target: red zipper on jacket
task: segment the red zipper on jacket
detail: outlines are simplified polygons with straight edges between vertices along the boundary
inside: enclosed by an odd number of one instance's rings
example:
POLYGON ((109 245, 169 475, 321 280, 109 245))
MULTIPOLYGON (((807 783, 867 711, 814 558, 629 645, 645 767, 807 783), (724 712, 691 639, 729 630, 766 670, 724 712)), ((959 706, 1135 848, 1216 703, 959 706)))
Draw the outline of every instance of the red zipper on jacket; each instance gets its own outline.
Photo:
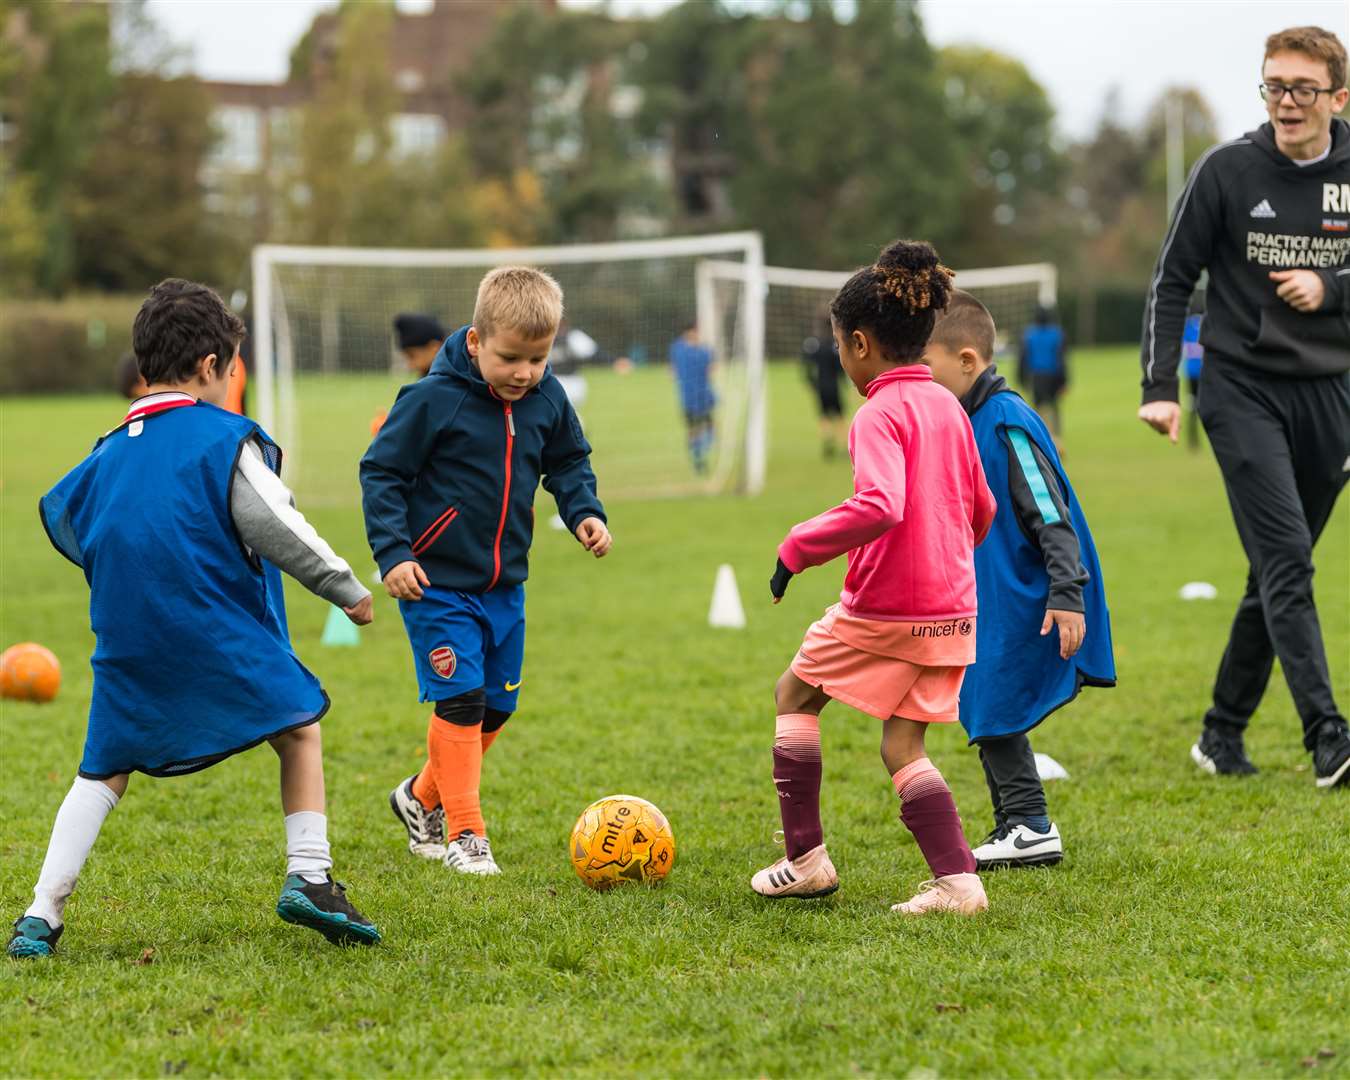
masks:
POLYGON ((505 474, 501 511, 493 548, 494 564, 493 575, 486 590, 490 591, 495 586, 500 576, 501 568, 501 542, 506 522, 510 494, 512 453, 515 434, 511 403, 504 401, 504 418, 506 427, 505 474))

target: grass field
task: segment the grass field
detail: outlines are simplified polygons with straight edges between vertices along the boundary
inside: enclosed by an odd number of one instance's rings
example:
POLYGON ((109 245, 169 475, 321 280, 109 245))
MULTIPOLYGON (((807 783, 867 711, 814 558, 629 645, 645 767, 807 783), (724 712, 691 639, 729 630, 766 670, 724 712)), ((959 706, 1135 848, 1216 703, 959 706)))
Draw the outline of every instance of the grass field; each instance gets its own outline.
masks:
MULTIPOLYGON (((521 712, 486 759, 483 797, 502 877, 469 881, 408 856, 385 801, 392 784, 421 766, 425 724, 396 607, 385 597, 356 652, 319 646, 325 606, 297 590, 289 596, 294 643, 335 700, 324 730, 336 871, 387 938, 378 950, 340 951, 272 914, 284 864, 275 757, 264 748, 176 781, 138 778, 107 824, 69 908, 60 954, 52 963, 0 964, 0 1071, 12 1075, 822 1075, 1350 1075, 1347 1011, 1350 796, 1316 791, 1288 693, 1278 674, 1248 736, 1261 776, 1235 784, 1201 776, 1187 758, 1246 569, 1211 457, 1170 447, 1134 421, 1137 375, 1131 349, 1080 354, 1068 410, 1068 465, 1095 531, 1111 601, 1121 685, 1088 693, 1041 728, 1035 741, 1072 774, 1049 789, 1068 855, 1059 869, 990 875, 987 917, 903 921, 886 910, 927 875, 879 763, 877 723, 840 705, 825 712, 824 823, 843 888, 826 902, 772 905, 748 891, 749 874, 775 857, 776 800, 770 778, 773 682, 841 581, 840 564, 798 577, 781 607, 770 606, 765 585, 782 532, 849 491, 847 464, 820 462, 808 399, 794 367, 773 373, 771 482, 762 498, 624 501, 610 505, 615 551, 597 563, 565 535, 540 528, 529 587, 530 633, 521 712), (574 816, 592 799, 621 789, 651 798, 671 817, 678 861, 665 888, 590 894, 572 876, 564 846, 574 816), (715 568, 733 563, 750 613, 746 632, 711 631, 704 622, 715 568), (1180 603, 1176 590, 1191 579, 1215 583, 1218 602, 1180 603)), ((48 547, 34 512, 36 499, 118 415, 113 398, 7 400, 2 406, 1 639, 43 641, 62 657, 67 683, 54 705, 3 704, 0 893, 7 919, 25 908, 55 814, 79 757, 90 684, 85 582, 48 547)), ((1317 592, 1339 701, 1350 701, 1350 503, 1343 501, 1318 550, 1317 592)), ((973 838, 988 830, 989 809, 978 760, 950 728, 930 740, 973 838)), ((364 575, 370 568, 358 512, 323 504, 310 517, 364 575)))

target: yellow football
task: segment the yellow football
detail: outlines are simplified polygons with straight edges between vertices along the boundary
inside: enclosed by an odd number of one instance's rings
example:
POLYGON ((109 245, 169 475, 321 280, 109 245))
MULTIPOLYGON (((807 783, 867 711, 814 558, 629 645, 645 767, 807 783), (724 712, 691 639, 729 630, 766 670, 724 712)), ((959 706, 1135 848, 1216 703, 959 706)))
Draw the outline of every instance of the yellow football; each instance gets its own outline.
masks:
POLYGON ((602 891, 626 881, 653 884, 665 878, 673 865, 675 854, 674 838, 668 821, 655 805, 639 797, 619 794, 597 800, 583 811, 572 831, 569 843, 569 856, 577 875, 590 888, 602 891))

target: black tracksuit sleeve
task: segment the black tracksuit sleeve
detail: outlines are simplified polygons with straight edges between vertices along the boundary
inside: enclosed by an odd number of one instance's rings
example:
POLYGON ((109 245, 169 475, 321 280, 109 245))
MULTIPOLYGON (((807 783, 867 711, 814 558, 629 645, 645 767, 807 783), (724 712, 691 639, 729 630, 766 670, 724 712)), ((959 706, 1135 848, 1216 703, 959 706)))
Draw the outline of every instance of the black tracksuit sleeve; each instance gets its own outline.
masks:
POLYGON ((1187 308, 1194 286, 1212 256, 1214 244, 1222 229, 1222 196, 1217 168, 1207 154, 1196 166, 1180 198, 1150 281, 1142 331, 1141 355, 1143 403, 1179 400, 1177 371, 1187 308))
POLYGON ((1324 297, 1318 311, 1329 312, 1339 311, 1350 312, 1350 266, 1337 269, 1321 269, 1315 271, 1322 280, 1324 287, 1324 297))
POLYGON ((1079 612, 1084 612, 1083 588, 1090 578, 1080 559, 1080 544, 1071 522, 1067 505, 1056 470, 1034 440, 1022 428, 1008 428, 1004 434, 1010 445, 1009 460, 1009 486, 1014 511, 1021 528, 1041 552, 1050 581, 1047 608, 1079 612), (1024 463, 1025 452, 1029 448, 1035 470, 1030 475, 1024 463))

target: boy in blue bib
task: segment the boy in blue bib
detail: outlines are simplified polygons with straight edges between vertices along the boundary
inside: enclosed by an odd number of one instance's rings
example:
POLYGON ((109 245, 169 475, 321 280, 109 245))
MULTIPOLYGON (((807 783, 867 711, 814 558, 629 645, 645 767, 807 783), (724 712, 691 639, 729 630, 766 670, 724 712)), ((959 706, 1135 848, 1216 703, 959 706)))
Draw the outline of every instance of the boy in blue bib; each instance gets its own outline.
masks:
POLYGON ((534 524, 534 498, 540 482, 556 499, 559 515, 587 551, 601 558, 611 545, 582 427, 548 360, 562 317, 562 292, 553 277, 528 267, 501 267, 487 274, 479 286, 472 323, 447 338, 425 378, 403 389, 359 467, 367 535, 384 584, 399 604, 413 653, 420 701, 435 703, 427 734, 428 760, 420 773, 400 781, 388 799, 406 832, 409 851, 463 874, 498 874, 479 803, 483 756, 517 707, 524 655, 525 627, 524 585, 534 524))
POLYGON ((287 876, 276 910, 284 920, 313 928, 335 943, 377 943, 378 929, 352 906, 330 874, 319 720, 329 708, 328 696, 290 647, 279 567, 343 610, 358 626, 371 622, 371 595, 297 511, 279 476, 281 451, 253 421, 222 409, 245 327, 208 287, 172 278, 154 287, 135 318, 133 341, 138 367, 149 387, 122 421, 40 501, 41 520, 54 547, 84 572, 90 591, 94 678, 86 740, 78 775, 58 813, 32 905, 16 924, 7 952, 15 958, 50 956, 62 932, 64 907, 106 817, 124 794, 132 771, 171 777, 197 771, 266 740, 279 756, 287 844, 287 876))
POLYGON ((1050 820, 1044 791, 1027 732, 1077 695, 1082 686, 1114 687, 1116 676, 1102 574, 1089 528, 1057 452, 1054 439, 1039 415, 1008 387, 992 363, 996 327, 987 309, 970 293, 955 289, 946 312, 939 317, 925 355, 935 380, 959 397, 972 425, 985 474, 999 507, 991 531, 974 553, 981 629, 976 662, 966 669, 959 714, 971 742, 978 746, 993 803, 995 828, 973 853, 979 868, 1049 865, 1061 861, 1064 849, 1058 829, 1050 820))

